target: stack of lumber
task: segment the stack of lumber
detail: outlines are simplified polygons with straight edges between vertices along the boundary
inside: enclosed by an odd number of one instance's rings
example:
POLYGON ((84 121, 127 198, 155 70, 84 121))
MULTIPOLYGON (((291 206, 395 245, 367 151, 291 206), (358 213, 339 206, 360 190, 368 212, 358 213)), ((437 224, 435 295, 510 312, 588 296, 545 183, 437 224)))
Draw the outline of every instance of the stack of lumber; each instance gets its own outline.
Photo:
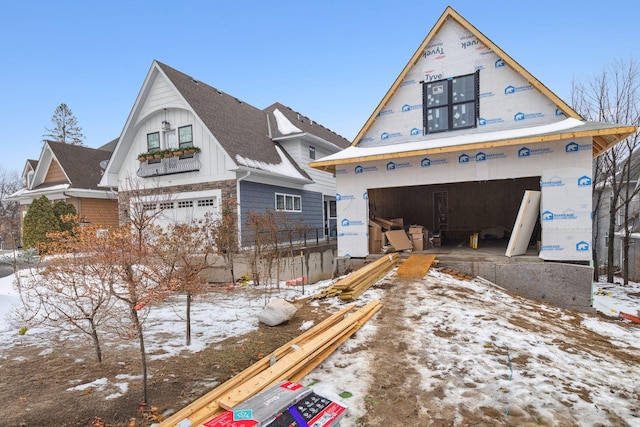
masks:
POLYGON ((317 294, 313 296, 313 299, 319 299, 334 296, 338 296, 341 300, 348 301, 353 301, 376 282, 383 277, 396 266, 400 259, 399 253, 393 253, 384 256, 362 267, 349 275, 326 288, 317 294))
POLYGON ((161 423, 158 427, 175 427, 200 426, 212 418, 246 400, 256 394, 284 380, 298 382, 316 367, 352 335, 383 306, 380 302, 374 300, 354 312, 350 313, 355 307, 354 303, 346 307, 275 351, 179 411, 161 423))

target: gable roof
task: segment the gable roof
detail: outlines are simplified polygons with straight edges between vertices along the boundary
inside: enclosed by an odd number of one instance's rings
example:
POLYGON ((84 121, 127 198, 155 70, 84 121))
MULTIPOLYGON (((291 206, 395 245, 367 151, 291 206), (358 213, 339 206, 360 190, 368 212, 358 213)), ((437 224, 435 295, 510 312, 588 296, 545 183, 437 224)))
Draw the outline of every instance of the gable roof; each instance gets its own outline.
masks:
POLYGON ((599 155, 636 131, 637 127, 633 126, 615 125, 584 121, 580 115, 475 27, 449 6, 444 12, 422 42, 354 139, 348 152, 337 153, 310 164, 311 167, 334 172, 336 164, 420 155, 436 152, 454 151, 529 142, 526 138, 532 138, 536 141, 554 140, 584 136, 591 136, 593 143, 593 156, 599 155), (523 77, 530 85, 552 101, 566 117, 563 131, 554 130, 550 133, 543 125, 538 130, 530 129, 526 131, 527 135, 523 137, 516 133, 497 132, 493 140, 487 135, 464 136, 467 144, 462 144, 460 138, 451 138, 460 135, 440 134, 430 137, 425 137, 423 143, 414 143, 398 144, 393 147, 380 147, 374 150, 355 150, 363 137, 370 129, 378 116, 401 86, 406 76, 421 58, 426 48, 448 20, 452 20, 475 36, 478 41, 497 54, 505 64, 523 77), (570 128, 579 125, 583 126, 578 130, 570 128), (566 124, 573 123, 572 127, 566 124), (544 135, 543 139, 538 138, 544 135))
POLYGON ((100 164, 103 161, 108 161, 113 151, 92 148, 59 142, 46 141, 55 158, 62 169, 68 180, 69 188, 88 189, 99 189, 98 184, 102 176, 103 169, 100 164))
POLYGON ((9 196, 7 200, 27 200, 54 193, 63 193, 69 196, 105 198, 105 190, 98 186, 103 174, 102 162, 109 161, 112 152, 110 144, 100 147, 105 149, 96 149, 83 146, 51 141, 45 141, 38 161, 28 159, 25 168, 25 173, 29 167, 34 169, 34 176, 31 188, 24 188, 9 196), (44 182, 50 167, 54 162, 59 166, 65 178, 55 182, 44 182))
POLYGON ((263 111, 217 89, 193 78, 165 64, 156 61, 158 65, 191 107, 204 124, 213 134, 233 161, 238 162, 237 157, 252 159, 272 164, 280 164, 281 160, 269 135, 267 121, 263 111))
MULTIPOLYGON (((239 169, 244 168, 259 169, 266 173, 272 173, 283 176, 288 176, 285 171, 295 171, 290 178, 307 182, 311 179, 276 142, 272 131, 277 129, 274 124, 271 107, 261 110, 241 100, 158 61, 154 60, 116 147, 112 162, 108 167, 106 180, 103 178, 102 186, 109 185, 107 181, 117 182, 117 176, 135 136, 135 132, 130 127, 139 120, 140 110, 154 80, 163 75, 169 84, 174 87, 178 95, 216 139, 220 148, 239 169)), ((308 132, 337 146, 335 150, 348 146, 348 141, 314 122, 312 128, 308 132)), ((293 111, 277 103, 284 110, 293 111)))

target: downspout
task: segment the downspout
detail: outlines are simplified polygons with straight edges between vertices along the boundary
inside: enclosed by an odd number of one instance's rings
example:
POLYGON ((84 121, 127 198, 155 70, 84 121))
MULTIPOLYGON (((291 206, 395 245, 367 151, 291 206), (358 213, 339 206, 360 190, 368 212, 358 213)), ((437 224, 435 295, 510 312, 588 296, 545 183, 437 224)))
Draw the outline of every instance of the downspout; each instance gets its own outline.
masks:
POLYGON ((237 211, 238 221, 237 220, 238 228, 238 241, 240 246, 242 245, 242 241, 241 237, 242 233, 241 210, 240 197, 241 196, 240 191, 240 183, 244 180, 249 177, 251 171, 246 171, 246 175, 236 179, 236 188, 237 211))

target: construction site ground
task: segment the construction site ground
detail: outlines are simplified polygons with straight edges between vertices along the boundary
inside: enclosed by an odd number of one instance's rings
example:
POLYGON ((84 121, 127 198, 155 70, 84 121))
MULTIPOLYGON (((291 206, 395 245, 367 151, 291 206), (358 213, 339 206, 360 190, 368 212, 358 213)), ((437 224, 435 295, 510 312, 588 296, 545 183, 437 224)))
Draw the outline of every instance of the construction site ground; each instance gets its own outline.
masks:
MULTIPOLYGON (((51 341, 49 354, 37 356, 33 347, 17 345, 0 354, 0 426, 96 426, 150 426, 159 419, 154 417, 169 409, 177 410, 211 390, 215 385, 242 371, 250 365, 301 333, 301 325, 312 320, 317 324, 336 311, 335 304, 321 302, 313 305, 297 301, 298 311, 291 322, 275 327, 262 326, 244 336, 233 337, 197 353, 186 352, 170 359, 150 362, 149 403, 159 411, 138 411, 141 394, 140 381, 132 381, 124 396, 110 399, 91 389, 82 394, 68 392, 70 377, 105 378, 115 382, 119 376, 132 378, 140 375, 139 357, 134 347, 128 357, 106 357, 101 366, 93 361, 94 356, 90 346, 51 341), (81 358, 87 362, 77 363, 81 358)), ((407 332, 407 321, 403 313, 405 304, 420 304, 412 295, 413 281, 389 276, 375 284, 382 294, 383 309, 370 321, 377 325, 373 338, 348 351, 369 353, 371 362, 370 371, 376 373, 365 399, 366 414, 356 422, 362 426, 398 426, 415 425, 448 426, 456 425, 453 406, 443 403, 443 390, 437 387, 428 392, 421 391, 418 366, 400 354, 417 354, 405 339, 397 338, 407 332)), ((464 425, 505 425, 503 414, 482 408, 464 413, 464 425)), ((572 347, 592 348, 594 344, 592 335, 572 336, 572 347)), ((550 329, 558 329, 559 318, 551 316, 548 321, 550 329)), ((596 343, 603 354, 607 354, 607 343, 596 343)), ((465 293, 458 291, 459 304, 465 305, 465 293)), ((434 299, 443 287, 433 286, 434 299)), ((620 357, 613 348, 610 357, 620 357)), ((434 362, 424 359, 421 363, 430 365, 434 362)), ((241 292, 253 292, 249 286, 241 292)), ((636 356, 634 363, 640 363, 636 356)))

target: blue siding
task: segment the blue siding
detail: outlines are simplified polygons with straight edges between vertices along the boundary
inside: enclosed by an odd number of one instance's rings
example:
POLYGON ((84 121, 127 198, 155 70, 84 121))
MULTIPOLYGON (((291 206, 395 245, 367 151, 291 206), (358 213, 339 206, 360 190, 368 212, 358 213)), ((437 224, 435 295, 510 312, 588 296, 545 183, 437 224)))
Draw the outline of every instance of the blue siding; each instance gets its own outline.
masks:
POLYGON ((322 193, 294 189, 251 182, 242 181, 240 184, 240 205, 242 226, 242 230, 246 230, 245 226, 248 212, 257 212, 261 214, 268 210, 275 211, 275 193, 281 193, 291 195, 296 195, 301 197, 302 212, 289 212, 285 213, 295 225, 303 225, 315 235, 316 228, 322 235, 323 223, 323 198, 322 193))

